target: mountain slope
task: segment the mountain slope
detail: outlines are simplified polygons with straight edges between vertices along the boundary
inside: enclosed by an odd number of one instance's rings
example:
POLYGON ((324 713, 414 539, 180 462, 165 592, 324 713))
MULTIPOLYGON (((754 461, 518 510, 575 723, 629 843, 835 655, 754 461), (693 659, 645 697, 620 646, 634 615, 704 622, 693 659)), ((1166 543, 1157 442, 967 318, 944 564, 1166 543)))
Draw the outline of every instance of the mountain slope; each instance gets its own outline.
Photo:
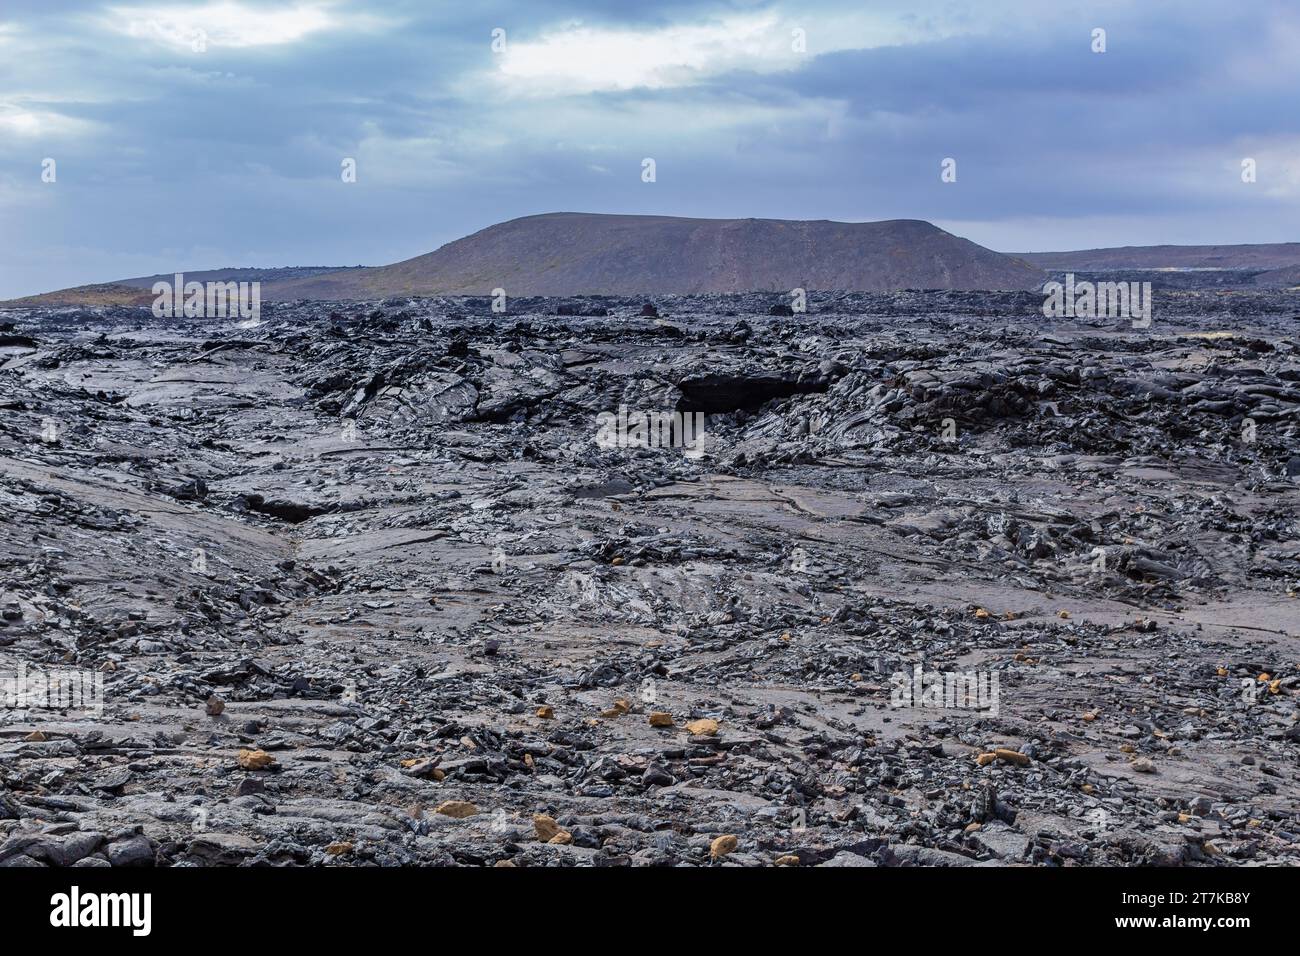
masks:
POLYGON ((1255 277, 1255 284, 1260 286, 1291 289, 1300 287, 1300 264, 1262 272, 1255 277))
POLYGON ((1017 253, 1009 254, 1044 269, 1088 271, 1178 268, 1213 268, 1243 270, 1254 269, 1269 270, 1300 266, 1300 243, 1272 243, 1274 244, 1133 246, 1057 252, 1017 253))
MULTIPOLYGON (((108 283, 89 284, 10 300, 0 303, 8 307, 52 307, 151 306, 157 297, 151 291, 155 283, 161 281, 174 283, 175 273, 169 273, 123 279, 108 283)), ((303 278, 322 273, 343 273, 365 267, 314 267, 249 268, 226 268, 214 270, 181 271, 185 282, 244 282, 260 281, 266 287, 280 281, 303 278)))
POLYGON ((1022 289, 1042 282, 1041 270, 917 220, 852 223, 748 219, 724 220, 569 213, 555 213, 510 220, 450 243, 433 252, 388 266, 272 283, 263 298, 361 298, 421 294, 487 294, 500 287, 509 295, 654 294, 810 289, 881 291, 905 288, 1022 289))
MULTIPOLYGON (((185 272, 186 281, 260 281, 262 301, 301 299, 371 299, 407 295, 488 295, 500 287, 509 295, 646 295, 807 290, 888 291, 909 288, 974 290, 1029 289, 1043 282, 1042 269, 953 235, 925 221, 903 220, 855 223, 753 219, 711 219, 571 213, 554 213, 515 219, 489 227, 415 258, 383 267, 234 269, 185 272)), ((22 304, 148 304, 153 283, 173 276, 159 275, 62 290, 22 300, 22 304)))

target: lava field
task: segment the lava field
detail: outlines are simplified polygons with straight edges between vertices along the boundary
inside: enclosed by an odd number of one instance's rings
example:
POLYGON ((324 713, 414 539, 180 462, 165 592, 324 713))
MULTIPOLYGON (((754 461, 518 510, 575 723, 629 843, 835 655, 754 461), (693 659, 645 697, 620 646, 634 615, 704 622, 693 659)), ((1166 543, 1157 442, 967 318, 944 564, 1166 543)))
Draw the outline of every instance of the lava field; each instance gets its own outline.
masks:
POLYGON ((1293 292, 1164 289, 1148 329, 1113 320, 1044 320, 1038 293, 921 292, 811 295, 807 312, 785 315, 775 294, 512 300, 503 315, 484 297, 264 305, 260 322, 154 319, 147 308, 27 309, 0 313, 0 865, 936 866, 1247 865, 1300 863, 1300 296, 1293 292), (600 415, 704 415, 704 439, 691 448, 596 441, 600 415), (13 693, 80 677, 79 707, 13 693))

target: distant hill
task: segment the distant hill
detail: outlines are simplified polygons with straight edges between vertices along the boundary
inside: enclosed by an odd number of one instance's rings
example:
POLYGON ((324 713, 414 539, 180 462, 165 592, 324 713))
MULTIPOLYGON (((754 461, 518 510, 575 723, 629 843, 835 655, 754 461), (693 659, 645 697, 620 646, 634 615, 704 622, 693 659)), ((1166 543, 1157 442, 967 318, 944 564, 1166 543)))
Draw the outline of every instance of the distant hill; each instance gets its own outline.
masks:
POLYGON ((0 306, 20 308, 45 308, 65 306, 90 307, 111 306, 149 306, 155 300, 150 291, 118 282, 87 285, 5 301, 0 306))
MULTIPOLYGON (((174 272, 119 280, 114 282, 85 285, 16 299, 0 303, 7 307, 110 306, 151 306, 155 299, 151 291, 155 281, 174 281, 174 272)), ((308 267, 258 268, 239 268, 231 267, 213 270, 182 271, 186 282, 233 281, 259 281, 266 285, 282 281, 304 278, 323 273, 346 273, 363 267, 308 267)))
MULTIPOLYGON (((361 266, 349 267, 323 266, 296 266, 275 268, 252 268, 230 267, 213 270, 193 271, 177 270, 183 272, 186 281, 208 282, 213 281, 259 281, 264 284, 314 276, 325 273, 345 273, 366 268, 361 266)), ((122 280, 115 284, 151 289, 156 281, 172 281, 175 275, 168 273, 122 280)))
POLYGON ((1017 253, 1009 254, 1046 270, 1102 271, 1109 270, 1165 269, 1186 269, 1273 270, 1300 266, 1300 243, 1274 243, 1276 244, 1134 246, 1059 252, 1017 253))
MULTIPOLYGON (((1217 286, 1300 287, 1300 243, 1182 246, 1134 246, 1071 251, 1006 254, 995 252, 918 219, 851 223, 824 220, 716 219, 553 212, 501 222, 412 259, 381 267, 230 268, 185 272, 186 281, 260 281, 263 301, 384 298, 425 295, 489 295, 499 287, 509 295, 647 295, 808 290, 889 291, 902 289, 1013 290, 1040 288, 1048 271, 1224 270, 1217 286)), ((152 285, 171 273, 62 290, 3 303, 8 306, 150 305, 152 285)))
MULTIPOLYGON (((990 250, 917 219, 856 223, 754 219, 731 220, 565 213, 524 217, 493 226, 396 265, 369 268, 231 269, 185 272, 186 281, 260 281, 263 301, 299 299, 371 299, 405 295, 488 294, 500 287, 509 295, 646 294, 810 290, 887 291, 908 288, 963 289, 1027 289, 1044 281, 1039 268, 990 250)), ((167 274, 64 290, 9 304, 149 304, 148 291, 155 281, 171 279, 167 274)))
POLYGON ((907 288, 980 289, 1024 289, 1042 282, 1041 270, 952 235, 925 221, 908 220, 856 223, 754 219, 733 220, 571 213, 554 213, 516 219, 487 228, 421 256, 384 267, 327 274, 276 283, 263 289, 264 298, 348 299, 421 294, 487 294, 500 287, 509 295, 656 294, 805 289, 879 291, 907 288))
POLYGON ((1284 288, 1295 288, 1300 287, 1300 265, 1294 265, 1289 267, 1270 270, 1261 273, 1255 277, 1255 285, 1284 288))

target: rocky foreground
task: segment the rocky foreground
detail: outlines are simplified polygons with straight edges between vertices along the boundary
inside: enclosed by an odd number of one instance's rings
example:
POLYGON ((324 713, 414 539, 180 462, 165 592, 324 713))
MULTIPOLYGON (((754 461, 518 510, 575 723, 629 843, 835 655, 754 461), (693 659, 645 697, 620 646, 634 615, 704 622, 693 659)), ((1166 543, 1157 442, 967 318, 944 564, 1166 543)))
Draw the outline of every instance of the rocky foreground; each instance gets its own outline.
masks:
POLYGON ((658 299, 658 318, 637 299, 511 300, 509 315, 492 315, 487 298, 273 306, 254 327, 199 320, 156 321, 142 308, 0 313, 0 679, 23 670, 103 675, 102 711, 0 708, 0 866, 185 864, 692 865, 1244 865, 1300 863, 1300 440, 1300 296, 1166 292, 1150 330, 1111 320, 1048 325, 1037 294, 950 293, 812 296, 809 315, 768 315, 774 295, 658 299), (706 412, 705 453, 596 445, 598 414, 628 410, 706 412), (973 707, 896 693, 917 670, 973 675, 998 693, 973 707))

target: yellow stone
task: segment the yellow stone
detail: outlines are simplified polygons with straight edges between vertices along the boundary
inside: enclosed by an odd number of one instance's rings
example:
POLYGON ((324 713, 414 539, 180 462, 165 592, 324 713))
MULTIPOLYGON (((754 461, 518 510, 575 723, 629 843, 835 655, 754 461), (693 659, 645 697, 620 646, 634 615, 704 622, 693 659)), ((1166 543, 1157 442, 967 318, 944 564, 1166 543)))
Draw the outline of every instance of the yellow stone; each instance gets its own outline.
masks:
POLYGON ((615 718, 627 714, 630 710, 630 705, 628 701, 624 699, 616 699, 610 708, 601 712, 601 716, 607 718, 615 718))
POLYGON ((239 767, 246 770, 262 770, 275 764, 275 758, 263 750, 254 750, 240 749, 237 760, 239 767))
POLYGON ((738 846, 738 838, 734 835, 727 834, 717 837, 712 842, 710 848, 710 855, 712 859, 719 859, 735 851, 738 846))
POLYGON ((455 800, 448 800, 439 804, 435 809, 436 813, 457 819, 463 819, 478 813, 478 808, 471 802, 455 800))
POLYGON ((533 814, 533 823, 536 838, 543 843, 551 840, 562 831, 557 822, 547 814, 533 814))
POLYGON ((706 718, 689 722, 685 726, 689 733, 693 735, 697 735, 714 736, 718 731, 719 725, 716 720, 706 718))

